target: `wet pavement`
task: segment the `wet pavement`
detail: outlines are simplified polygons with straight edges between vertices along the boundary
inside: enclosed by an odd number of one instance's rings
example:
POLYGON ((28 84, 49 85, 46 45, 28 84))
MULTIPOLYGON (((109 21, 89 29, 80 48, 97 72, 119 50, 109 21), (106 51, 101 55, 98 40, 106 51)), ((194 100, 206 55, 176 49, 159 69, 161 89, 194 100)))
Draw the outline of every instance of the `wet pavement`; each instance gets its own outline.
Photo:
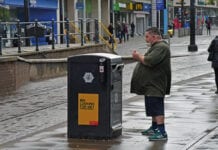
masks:
MULTIPOLYGON (((173 83, 171 95, 166 97, 166 127, 169 138, 167 142, 149 142, 147 137, 140 134, 140 131, 146 128, 150 125, 150 118, 145 117, 143 97, 134 95, 129 93, 129 83, 132 71, 135 63, 125 65, 123 72, 123 125, 123 131, 121 136, 117 138, 109 140, 67 139, 67 96, 66 77, 62 77, 43 81, 30 83, 24 86, 12 95, 0 98, 0 149, 11 150, 15 149, 18 150, 40 150, 55 149, 94 150, 116 149, 125 150, 131 149, 146 150, 156 150, 163 149, 167 150, 188 149, 205 149, 212 150, 218 149, 218 96, 213 93, 215 88, 213 71, 210 67, 210 63, 206 61, 207 55, 206 49, 213 36, 208 36, 204 35, 196 38, 196 42, 199 48, 198 52, 193 53, 187 52, 187 46, 190 40, 186 38, 171 38, 172 66, 173 83)), ((123 56, 131 54, 132 49, 136 47, 143 53, 145 46, 142 37, 137 37, 134 39, 124 44, 120 44, 117 53, 123 56)))
POLYGON ((190 149, 194 147, 194 149, 218 149, 217 139, 218 133, 218 126, 217 122, 218 116, 218 102, 217 100, 218 96, 214 94, 213 86, 214 80, 213 74, 208 74, 177 83, 172 86, 172 94, 166 98, 166 127, 169 138, 167 142, 149 142, 147 137, 140 134, 141 131, 150 125, 150 118, 145 118, 144 105, 143 97, 139 96, 135 96, 124 101, 123 106, 123 131, 122 136, 111 140, 98 140, 76 139, 67 139, 67 131, 66 122, 62 123, 21 139, 3 145, 0 148, 10 150, 32 150, 39 149, 37 150, 50 149, 85 149, 89 150, 97 149, 101 150, 108 149, 120 149, 124 150, 133 149, 143 150, 147 149, 152 150, 164 149, 168 150, 183 149, 190 149))

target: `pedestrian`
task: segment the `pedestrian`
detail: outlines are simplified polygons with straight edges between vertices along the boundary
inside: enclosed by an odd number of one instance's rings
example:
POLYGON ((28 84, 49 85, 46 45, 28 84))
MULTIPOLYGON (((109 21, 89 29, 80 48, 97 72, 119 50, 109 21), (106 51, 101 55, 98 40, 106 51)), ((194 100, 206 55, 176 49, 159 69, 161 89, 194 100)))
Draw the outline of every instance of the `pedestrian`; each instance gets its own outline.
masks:
POLYGON ((134 37, 135 27, 135 25, 133 21, 131 24, 131 37, 134 37))
POLYGON ((52 32, 51 28, 48 28, 46 32, 46 41, 49 45, 52 44, 52 32))
POLYGON ((119 39, 119 43, 122 43, 121 34, 121 25, 119 21, 117 21, 116 28, 116 37, 120 38, 119 39))
POLYGON ((207 31, 207 35, 210 35, 211 26, 211 22, 209 18, 207 20, 206 18, 206 22, 205 20, 207 31))
POLYGON ((108 27, 108 30, 110 34, 109 37, 109 43, 112 43, 113 41, 113 32, 114 28, 111 22, 108 27))
POLYGON ((215 75, 215 79, 216 89, 215 93, 218 94, 218 36, 216 36, 211 42, 208 48, 209 55, 208 57, 208 61, 211 61, 212 65, 211 63, 211 67, 214 69, 215 75))
POLYGON ((131 81, 131 93, 135 93, 139 95, 144 95, 146 115, 152 117, 152 122, 151 126, 147 129, 141 132, 143 136, 144 135, 149 136, 149 141, 163 140, 167 140, 167 133, 165 130, 165 116, 164 99, 166 95, 170 93, 171 83, 171 72, 170 51, 169 46, 162 38, 159 29, 155 27, 150 27, 152 28, 147 29, 145 33, 145 41, 150 47, 147 52, 143 55, 138 52, 139 51, 134 50, 132 54, 133 59, 134 59, 138 62, 134 70, 131 81))
POLYGON ((124 43, 125 41, 126 43, 126 39, 127 27, 125 21, 123 21, 123 23, 121 25, 121 42, 123 38, 124 43))

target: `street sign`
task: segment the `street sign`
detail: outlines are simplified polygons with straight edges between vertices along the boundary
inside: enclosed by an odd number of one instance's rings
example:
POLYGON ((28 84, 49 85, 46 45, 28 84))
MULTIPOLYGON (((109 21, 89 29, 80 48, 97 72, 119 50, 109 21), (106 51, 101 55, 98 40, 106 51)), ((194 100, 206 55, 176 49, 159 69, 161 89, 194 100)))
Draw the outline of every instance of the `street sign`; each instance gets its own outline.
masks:
POLYGON ((76 5, 76 9, 84 9, 84 5, 83 2, 77 2, 76 5))
POLYGON ((151 10, 151 4, 143 3, 143 11, 150 12, 151 10))
POLYGON ((120 11, 119 3, 115 3, 113 6, 113 10, 116 11, 120 11))
POLYGON ((164 1, 166 0, 156 0, 156 10, 161 10, 165 9, 165 2, 164 1))

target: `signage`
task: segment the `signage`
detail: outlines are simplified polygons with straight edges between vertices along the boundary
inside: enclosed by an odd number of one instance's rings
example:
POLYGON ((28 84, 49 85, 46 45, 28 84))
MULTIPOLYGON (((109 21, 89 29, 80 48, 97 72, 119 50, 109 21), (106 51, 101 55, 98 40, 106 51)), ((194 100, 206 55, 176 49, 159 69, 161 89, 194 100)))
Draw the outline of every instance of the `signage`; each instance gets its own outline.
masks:
POLYGON ((198 0, 197 4, 198 2, 198 5, 205 5, 205 0, 198 0))
POLYGON ((124 3, 118 3, 119 7, 122 8, 126 8, 126 4, 124 3))
POLYGON ((133 10, 138 11, 143 11, 143 3, 135 3, 135 9, 133 10))
POLYGON ((161 10, 165 9, 165 0, 156 0, 156 10, 161 10))
POLYGON ((211 5, 215 6, 216 4, 215 0, 205 0, 205 4, 207 5, 211 5))
POLYGON ((151 4, 143 3, 143 11, 150 12, 151 10, 151 4))
POLYGON ((118 3, 115 3, 113 6, 113 10, 116 11, 120 11, 120 8, 118 3))
POLYGON ((131 2, 127 4, 127 9, 129 10, 133 10, 133 3, 131 2))
MULTIPOLYGON (((57 1, 59 0, 28 0, 30 7, 44 8, 49 9, 57 9, 58 2, 57 1)), ((24 5, 24 0, 0 0, 0 4, 2 2, 4 2, 5 5, 8 5, 14 7, 12 6, 17 7, 23 7, 24 5)))
POLYGON ((84 9, 84 5, 83 2, 77 2, 76 5, 76 9, 84 9))
POLYGON ((98 126, 99 122, 99 94, 80 93, 79 93, 78 96, 78 125, 83 125, 98 126))
POLYGON ((168 0, 167 2, 167 6, 170 7, 174 6, 173 5, 173 0, 168 0))
POLYGON ((199 5, 203 6, 201 5, 206 6, 204 5, 216 6, 216 1, 214 0, 197 0, 197 5, 199 5))
POLYGON ((37 0, 30 0, 30 5, 31 7, 35 7, 37 2, 35 1, 37 0))
POLYGON ((182 2, 183 1, 185 7, 186 6, 190 6, 190 0, 175 0, 173 2, 174 7, 175 6, 181 6, 182 2))

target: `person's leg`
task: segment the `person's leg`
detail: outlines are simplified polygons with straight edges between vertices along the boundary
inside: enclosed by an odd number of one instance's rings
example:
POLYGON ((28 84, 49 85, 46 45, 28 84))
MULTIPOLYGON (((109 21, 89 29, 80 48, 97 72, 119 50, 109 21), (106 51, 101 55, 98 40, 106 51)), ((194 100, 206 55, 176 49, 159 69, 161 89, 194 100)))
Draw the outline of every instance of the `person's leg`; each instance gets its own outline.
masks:
POLYGON ((119 31, 119 43, 122 43, 121 31, 120 33, 119 31))
MULTIPOLYGON (((148 135, 146 136, 153 135, 156 128, 157 128, 157 124, 154 116, 153 118, 152 116, 151 125, 148 129, 146 129, 140 133, 142 133, 142 135, 148 135)), ((146 96, 145 97, 144 101, 145 99, 145 108, 146 116, 149 116, 150 117, 152 113, 151 111, 151 107, 152 103, 151 104, 152 100, 151 102, 150 97, 146 96)))
POLYGON ((157 98, 157 102, 156 102, 154 106, 153 104, 154 109, 156 110, 155 113, 154 119, 157 125, 157 129, 163 134, 164 134, 166 133, 165 128, 165 118, 164 113, 165 115, 164 108, 164 98, 157 98))
POLYGON ((122 30, 121 35, 122 42, 123 40, 125 42, 124 32, 122 30))
POLYGON ((164 115, 160 115, 162 116, 156 116, 155 118, 157 125, 158 130, 159 129, 162 134, 165 134, 166 130, 165 132, 165 124, 164 119, 165 119, 164 115))
POLYGON ((153 97, 152 102, 152 106, 151 104, 152 109, 151 112, 152 110, 152 115, 154 119, 154 123, 155 121, 157 126, 156 125, 155 133, 149 137, 150 142, 151 141, 162 140, 167 140, 167 134, 165 130, 165 118, 164 113, 165 115, 164 104, 164 98, 162 97, 153 97))

